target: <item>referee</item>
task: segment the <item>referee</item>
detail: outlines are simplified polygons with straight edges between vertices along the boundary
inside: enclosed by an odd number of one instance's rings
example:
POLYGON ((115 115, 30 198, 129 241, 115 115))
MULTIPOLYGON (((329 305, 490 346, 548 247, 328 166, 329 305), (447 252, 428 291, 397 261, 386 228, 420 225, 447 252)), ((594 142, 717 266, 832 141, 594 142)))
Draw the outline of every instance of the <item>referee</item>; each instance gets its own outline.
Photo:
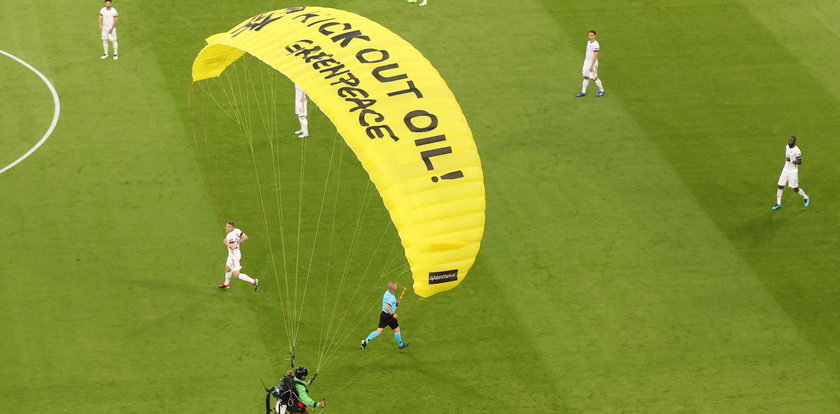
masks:
POLYGON ((370 333, 367 338, 361 341, 361 350, 364 351, 369 342, 381 334, 383 330, 386 326, 390 327, 393 331, 399 350, 409 346, 410 342, 403 342, 401 336, 400 329, 397 318, 396 309, 399 304, 394 294, 398 287, 396 282, 388 282, 388 290, 384 293, 382 301, 382 310, 380 314, 378 328, 370 333))

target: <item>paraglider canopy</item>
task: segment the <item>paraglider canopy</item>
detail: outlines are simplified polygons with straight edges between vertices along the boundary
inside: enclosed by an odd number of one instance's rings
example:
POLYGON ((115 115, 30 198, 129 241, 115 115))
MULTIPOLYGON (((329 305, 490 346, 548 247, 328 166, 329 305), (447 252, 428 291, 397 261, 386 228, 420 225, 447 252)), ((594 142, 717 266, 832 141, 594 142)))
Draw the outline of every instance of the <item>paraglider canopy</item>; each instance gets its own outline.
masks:
POLYGON ((248 53, 285 75, 302 88, 330 119, 359 160, 379 192, 399 235, 411 268, 415 292, 423 298, 453 288, 463 281, 475 260, 483 234, 485 218, 485 196, 481 163, 468 124, 453 94, 434 67, 410 44, 379 24, 350 12, 322 7, 294 7, 263 13, 246 20, 227 32, 211 36, 193 63, 194 82, 219 76, 233 62, 248 53))

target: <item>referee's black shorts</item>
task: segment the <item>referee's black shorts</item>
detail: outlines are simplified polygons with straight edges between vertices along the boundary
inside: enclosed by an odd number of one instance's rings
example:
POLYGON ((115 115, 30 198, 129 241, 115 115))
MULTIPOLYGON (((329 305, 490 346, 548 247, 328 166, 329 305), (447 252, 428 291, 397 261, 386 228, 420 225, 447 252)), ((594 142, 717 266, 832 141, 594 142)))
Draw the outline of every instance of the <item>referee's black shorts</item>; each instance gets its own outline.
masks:
POLYGON ((387 326, 391 328, 392 330, 398 328, 399 326, 397 319, 394 316, 383 311, 380 315, 380 318, 378 327, 383 328, 387 326))

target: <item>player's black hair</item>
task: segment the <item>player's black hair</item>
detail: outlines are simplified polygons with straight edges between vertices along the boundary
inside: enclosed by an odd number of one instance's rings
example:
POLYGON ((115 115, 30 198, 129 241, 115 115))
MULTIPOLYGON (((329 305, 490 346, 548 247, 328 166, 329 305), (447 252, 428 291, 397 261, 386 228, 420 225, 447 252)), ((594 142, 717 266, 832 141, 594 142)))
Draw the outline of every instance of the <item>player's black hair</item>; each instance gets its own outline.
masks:
POLYGON ((233 221, 229 221, 225 224, 228 224, 232 226, 235 226, 235 223, 233 221))
POLYGON ((595 35, 597 35, 597 32, 594 30, 590 30, 589 33, 591 33, 595 35))
POLYGON ((795 136, 790 136, 790 138, 797 139, 797 137, 795 136))

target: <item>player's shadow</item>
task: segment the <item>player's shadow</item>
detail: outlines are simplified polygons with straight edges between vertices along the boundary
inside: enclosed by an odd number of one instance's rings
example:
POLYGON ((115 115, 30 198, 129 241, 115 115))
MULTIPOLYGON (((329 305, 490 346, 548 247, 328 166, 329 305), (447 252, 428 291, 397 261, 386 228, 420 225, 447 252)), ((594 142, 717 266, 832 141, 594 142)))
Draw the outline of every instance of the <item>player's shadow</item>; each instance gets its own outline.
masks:
POLYGON ((735 229, 735 237, 741 242, 749 246, 756 246, 766 244, 768 240, 775 240, 778 233, 792 227, 796 220, 791 220, 802 214, 802 211, 792 208, 786 210, 772 211, 767 207, 767 212, 763 214, 759 214, 749 219, 743 221, 742 224, 735 229))

